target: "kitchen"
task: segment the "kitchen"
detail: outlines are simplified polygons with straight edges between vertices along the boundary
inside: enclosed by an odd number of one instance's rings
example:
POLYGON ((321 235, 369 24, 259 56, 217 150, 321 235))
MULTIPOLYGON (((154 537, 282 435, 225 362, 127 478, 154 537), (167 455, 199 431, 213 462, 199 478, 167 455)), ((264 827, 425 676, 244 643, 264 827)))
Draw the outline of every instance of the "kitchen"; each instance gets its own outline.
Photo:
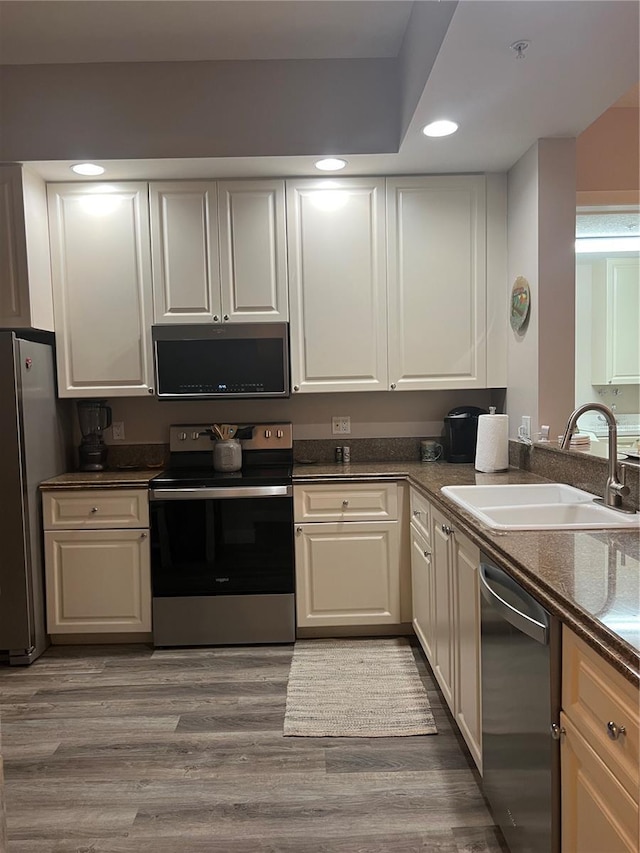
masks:
MULTIPOLYGON (((52 89, 48 90, 39 116, 26 117, 20 104, 29 103, 28 88, 34 85, 48 85, 41 77, 36 81, 28 79, 28 74, 35 74, 39 66, 6 65, 5 91, 20 93, 27 98, 22 102, 17 98, 6 100, 3 109, 11 121, 3 124, 2 159, 35 164, 48 183, 68 182, 71 173, 66 170, 66 164, 50 162, 100 157, 107 161, 128 157, 140 161, 133 164, 134 171, 125 172, 126 164, 119 164, 120 172, 108 173, 110 181, 162 181, 168 178, 195 181, 207 178, 219 182, 240 178, 258 181, 276 175, 300 183, 313 172, 312 157, 301 156, 305 146, 313 153, 357 152, 353 158, 345 154, 350 161, 360 161, 350 180, 373 173, 388 176, 437 172, 498 172, 510 169, 509 200, 511 235, 496 228, 493 244, 487 244, 487 276, 492 282, 503 281, 502 288, 487 288, 487 300, 494 299, 495 317, 490 321, 483 363, 485 372, 483 378, 466 376, 456 384, 452 377, 432 376, 427 389, 410 393, 355 390, 341 391, 339 396, 327 389, 322 393, 294 393, 286 400, 257 402, 243 401, 216 404, 215 409, 204 403, 159 403, 148 394, 147 387, 153 387, 149 378, 144 377, 148 385, 135 390, 140 396, 131 396, 123 389, 114 394, 105 388, 82 393, 71 390, 64 395, 68 398, 91 397, 107 398, 112 406, 114 422, 125 425, 127 451, 132 444, 142 448, 164 446, 168 444, 168 429, 171 424, 208 422, 213 416, 219 421, 250 423, 257 417, 264 423, 290 421, 294 424, 294 440, 323 443, 323 453, 333 448, 336 442, 331 436, 330 423, 333 415, 350 415, 352 431, 347 438, 340 436, 338 444, 345 441, 351 445, 354 460, 358 453, 361 440, 400 439, 439 436, 444 414, 457 405, 474 404, 486 408, 495 402, 501 407, 500 392, 486 389, 508 388, 506 403, 514 432, 523 415, 530 414, 535 431, 541 423, 551 424, 551 436, 560 433, 574 404, 573 389, 573 339, 569 331, 572 327, 573 297, 563 300, 552 282, 572 279, 573 272, 567 272, 567 265, 573 258, 555 258, 556 237, 542 226, 571 221, 571 232, 575 223, 575 197, 569 205, 558 202, 569 178, 560 169, 572 160, 571 139, 545 139, 531 152, 530 147, 543 133, 523 128, 524 137, 516 141, 517 155, 501 163, 491 159, 494 153, 486 150, 496 147, 493 136, 481 155, 481 138, 474 140, 478 160, 473 160, 472 153, 457 151, 455 139, 446 142, 447 148, 434 149, 434 142, 428 142, 429 158, 426 166, 423 152, 408 132, 406 138, 408 160, 398 165, 394 160, 395 155, 381 155, 380 167, 371 167, 373 131, 379 121, 379 113, 398 116, 399 109, 394 100, 395 93, 384 73, 384 61, 362 60, 352 80, 342 76, 339 82, 360 94, 366 90, 363 81, 356 73, 367 75, 367 87, 374 85, 377 103, 363 102, 361 112, 350 117, 343 113, 322 116, 328 126, 318 128, 318 120, 305 111, 305 122, 298 122, 295 135, 280 120, 289 97, 293 108, 301 109, 296 87, 289 84, 282 94, 282 102, 274 103, 274 83, 268 73, 271 68, 262 64, 261 71, 265 73, 263 99, 252 99, 251 128, 246 128, 246 120, 234 114, 234 120, 222 127, 217 123, 215 140, 206 121, 199 115, 197 128, 187 132, 188 125, 182 124, 180 133, 171 134, 181 107, 174 99, 170 105, 176 110, 170 123, 161 121, 160 115, 150 102, 122 103, 120 112, 91 109, 91 115, 96 114, 93 128, 78 123, 80 115, 74 116, 74 104, 66 96, 73 65, 58 65, 50 71, 52 89), (538 289, 532 288, 539 309, 534 308, 529 334, 520 338, 508 336, 507 301, 504 297, 513 279, 527 269, 532 285, 539 277, 538 289), (165 164, 156 158, 182 158, 178 171, 167 173, 165 164), (269 133, 262 138, 253 131, 253 122, 268 121, 269 133), (529 186, 532 176, 540 184, 540 195, 532 199, 529 186), (501 247, 509 238, 511 242, 507 267, 501 247), (204 161, 204 136, 207 140, 206 156, 221 159, 204 161), (147 130, 140 136, 136 121, 146 125, 147 130), (499 266, 491 270, 490 263, 503 264, 501 279, 499 266), (508 350, 508 359, 500 358, 501 348, 508 350), (366 133, 362 130, 367 120, 371 123, 366 133), (283 155, 290 155, 294 158, 287 164, 283 155), (109 114, 108 127, 104 123, 104 117, 109 114), (539 256, 532 262, 531 252, 539 256), (552 269, 551 261, 561 266, 552 269), (35 129, 33 121, 41 123, 35 129)), ((494 18, 484 22, 482 4, 477 4, 479 20, 473 18, 472 4, 460 4, 450 24, 453 4, 439 4, 441 19, 429 25, 448 33, 438 55, 423 56, 423 67, 417 70, 424 75, 430 71, 429 61, 434 65, 429 80, 429 87, 444 86, 447 80, 470 73, 462 68, 456 69, 463 49, 460 41, 465 35, 465 23, 473 33, 481 23, 490 32, 494 41, 500 28, 494 18)), ((616 23, 615 19, 608 21, 608 26, 619 26, 618 60, 613 68, 601 57, 603 64, 599 72, 594 58, 591 74, 610 79, 608 91, 596 90, 582 96, 582 114, 570 133, 559 133, 557 124, 547 132, 549 136, 563 135, 574 136, 605 110, 633 81, 633 77, 623 84, 615 76, 626 74, 623 45, 633 54, 634 45, 637 52, 637 38, 627 36, 634 29, 616 23)), ((526 17, 518 21, 528 32, 518 31, 500 41, 505 57, 500 75, 527 73, 537 44, 545 44, 544 35, 549 29, 548 21, 536 21, 526 17), (532 41, 521 60, 508 45, 524 36, 532 41)), ((333 295, 342 313, 333 306, 329 312, 318 315, 318 327, 304 329, 311 341, 315 335, 329 339, 341 329, 352 327, 355 334, 359 328, 353 323, 354 309, 345 292, 340 302, 339 292, 333 295)), ((378 131, 384 138, 374 139, 380 151, 397 150, 399 140, 390 138, 401 123, 407 129, 411 124, 411 104, 403 103, 402 116, 396 124, 386 122, 378 131)), ((317 81, 312 80, 311 66, 298 68, 304 82, 321 97, 321 84, 328 87, 332 81, 331 69, 314 65, 317 81)), ((420 4, 416 9, 404 11, 412 14, 412 27, 407 30, 407 45, 421 35, 421 16, 429 4, 420 4)), ((99 328, 88 327, 84 340, 80 340, 81 351, 80 362, 90 364, 91 344, 102 333, 99 328)), ((167 98, 177 98, 173 77, 162 77, 162 70, 156 67, 154 85, 166 92, 167 98)), ((486 199, 496 206, 503 200, 505 187, 496 186, 500 181, 488 181, 486 199)), ((135 88, 132 81, 146 68, 126 69, 116 64, 112 69, 112 85, 118 74, 130 70, 131 93, 135 88)), ((103 325, 101 345, 107 345, 121 333, 106 321, 103 325)), ((117 460, 118 443, 106 431, 112 460, 117 460)), ((235 84, 239 105, 247 91, 240 77, 235 84)), ((430 307, 447 313, 441 299, 432 298, 430 307)), ((562 47, 563 61, 569 66, 577 59, 568 55, 568 48, 562 47)), ((192 98, 204 97, 201 80, 191 94, 192 98)), ((207 95, 207 99, 223 98, 215 85, 207 95)), ((567 75, 567 84, 572 75, 564 67, 555 73, 562 79, 567 75)), ((87 86, 92 75, 91 66, 84 64, 87 86)), ((556 37, 560 38, 562 16, 558 13, 556 37)), ((230 64, 223 69, 226 75, 239 70, 230 64)), ((289 257, 289 274, 291 278, 295 256, 289 257)), ((478 130, 479 137, 487 137, 486 127, 478 130)), ((570 22, 576 26, 582 19, 582 13, 570 22)), ((543 73, 540 85, 545 93, 546 79, 543 73)), ((575 49, 579 55, 582 44, 578 37, 575 49)), ((150 301, 146 308, 146 317, 152 316, 150 301)), ((77 95, 80 81, 75 80, 73 90, 77 95)), ((444 347, 447 341, 440 336, 437 343, 444 347)), ((208 100, 211 117, 217 112, 208 100)), ((105 304, 103 317, 108 317, 109 304, 105 304)), ((436 334, 438 329, 428 326, 430 334, 436 334)), ((150 371, 152 360, 148 357, 146 369, 150 371)), ((80 440, 76 426, 75 445, 80 440)), ((418 103, 418 93, 414 91, 413 100, 418 103)), ((126 102, 128 90, 120 95, 126 102)), ((337 358, 330 365, 335 372, 337 358)), ((304 194, 304 186, 299 186, 299 194, 304 194)), ((150 299, 150 291, 145 291, 145 299, 150 299)), ((538 58, 537 73, 542 74, 538 58)), ((421 119, 415 115, 416 128, 421 119)), ((362 377, 363 371, 360 365, 357 371, 362 377)), ((88 107, 88 100, 78 112, 88 107)), ((136 85, 142 86, 144 81, 139 79, 136 85)), ((511 33, 512 24, 504 29, 511 33)), ((345 382, 346 369, 340 380, 345 382)), ((320 363, 320 374, 326 364, 320 363)), ((386 380, 389 374, 386 369, 383 374, 386 380)), ((226 102, 220 100, 218 110, 226 102)), ((387 4, 380 4, 380 13, 387 4)), ((221 57, 230 63, 231 57, 221 57)), ((104 274, 102 268, 94 274, 104 274)), ((637 63, 631 67, 637 72, 637 63)))

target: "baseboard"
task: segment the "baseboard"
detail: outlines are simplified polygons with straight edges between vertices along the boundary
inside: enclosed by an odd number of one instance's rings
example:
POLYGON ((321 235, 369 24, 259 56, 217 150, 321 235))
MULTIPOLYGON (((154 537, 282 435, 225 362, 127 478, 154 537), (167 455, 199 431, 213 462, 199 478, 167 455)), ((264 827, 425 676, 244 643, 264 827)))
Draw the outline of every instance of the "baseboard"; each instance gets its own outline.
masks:
POLYGON ((300 639, 368 636, 372 637, 381 636, 411 635, 415 633, 410 622, 391 625, 363 625, 308 627, 297 627, 295 636, 300 639))

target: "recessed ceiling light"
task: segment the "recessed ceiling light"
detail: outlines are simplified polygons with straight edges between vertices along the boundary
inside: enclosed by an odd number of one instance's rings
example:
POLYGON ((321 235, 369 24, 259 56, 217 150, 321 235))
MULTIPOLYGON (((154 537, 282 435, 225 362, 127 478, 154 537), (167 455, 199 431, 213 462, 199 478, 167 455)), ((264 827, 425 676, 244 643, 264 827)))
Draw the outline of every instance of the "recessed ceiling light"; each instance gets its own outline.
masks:
POLYGON ((458 124, 449 120, 437 120, 425 126, 422 131, 426 136, 437 137, 447 136, 456 132, 458 128, 458 124))
POLYGON ((337 171, 343 169, 347 164, 346 160, 338 158, 325 158, 315 162, 315 167, 320 170, 325 171, 337 171))
POLYGON ((72 166, 71 170, 80 175, 87 176, 95 176, 102 175, 105 171, 104 167, 91 163, 80 163, 72 166))

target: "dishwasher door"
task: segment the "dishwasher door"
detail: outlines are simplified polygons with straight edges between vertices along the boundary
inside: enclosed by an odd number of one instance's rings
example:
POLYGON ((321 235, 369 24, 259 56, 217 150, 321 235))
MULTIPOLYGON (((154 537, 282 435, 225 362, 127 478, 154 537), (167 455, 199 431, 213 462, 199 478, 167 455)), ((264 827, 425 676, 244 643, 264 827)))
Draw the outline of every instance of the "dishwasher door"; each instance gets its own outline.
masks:
POLYGON ((554 853, 559 850, 559 742, 552 737, 552 724, 559 721, 560 683, 560 625, 528 592, 482 554, 480 571, 481 611, 483 788, 496 822, 501 828, 512 853, 554 853))

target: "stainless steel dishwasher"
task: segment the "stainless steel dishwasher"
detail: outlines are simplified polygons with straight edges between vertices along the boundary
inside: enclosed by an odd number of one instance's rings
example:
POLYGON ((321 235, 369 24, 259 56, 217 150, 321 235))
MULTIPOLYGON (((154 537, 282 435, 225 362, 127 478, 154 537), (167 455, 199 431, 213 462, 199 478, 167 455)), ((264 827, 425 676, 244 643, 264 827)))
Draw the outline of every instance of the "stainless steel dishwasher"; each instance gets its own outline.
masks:
POLYGON ((556 853, 559 849, 559 753, 558 728, 560 697, 560 624, 537 601, 504 571, 482 554, 480 570, 481 614, 483 788, 496 822, 501 828, 512 853, 556 853))

